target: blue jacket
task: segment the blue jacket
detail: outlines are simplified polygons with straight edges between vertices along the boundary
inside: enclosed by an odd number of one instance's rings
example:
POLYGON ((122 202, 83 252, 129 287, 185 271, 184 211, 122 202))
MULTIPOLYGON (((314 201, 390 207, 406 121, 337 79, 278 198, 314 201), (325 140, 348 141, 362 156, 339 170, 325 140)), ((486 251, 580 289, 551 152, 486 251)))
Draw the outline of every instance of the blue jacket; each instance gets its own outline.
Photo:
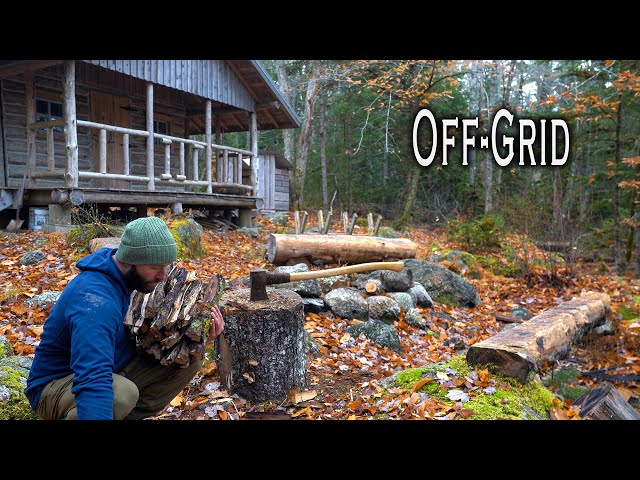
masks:
POLYGON ((132 290, 126 285, 124 277, 112 258, 115 249, 103 248, 77 261, 77 268, 82 271, 66 286, 46 320, 28 377, 25 393, 34 411, 44 388, 52 380, 74 373, 72 391, 75 396, 79 419, 113 419, 113 398, 112 373, 121 371, 135 356, 135 344, 123 322, 129 306, 132 290))

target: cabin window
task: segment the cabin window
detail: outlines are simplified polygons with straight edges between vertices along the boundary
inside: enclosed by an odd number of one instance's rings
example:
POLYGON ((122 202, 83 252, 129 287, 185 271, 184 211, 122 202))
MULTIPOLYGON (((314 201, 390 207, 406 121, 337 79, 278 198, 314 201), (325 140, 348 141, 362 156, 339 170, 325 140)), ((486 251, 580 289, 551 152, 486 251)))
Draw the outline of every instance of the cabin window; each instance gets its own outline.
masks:
MULTIPOLYGON (((62 103, 48 100, 38 99, 36 101, 36 122, 43 122, 61 119, 63 118, 63 107, 62 103)), ((53 128, 54 132, 64 133, 64 128, 61 126, 53 128)))
MULTIPOLYGON (((169 123, 165 121, 159 120, 154 120, 153 125, 154 133, 168 135, 170 134, 169 129, 169 123)), ((153 142, 157 145, 163 145, 161 138, 155 138, 153 142)))

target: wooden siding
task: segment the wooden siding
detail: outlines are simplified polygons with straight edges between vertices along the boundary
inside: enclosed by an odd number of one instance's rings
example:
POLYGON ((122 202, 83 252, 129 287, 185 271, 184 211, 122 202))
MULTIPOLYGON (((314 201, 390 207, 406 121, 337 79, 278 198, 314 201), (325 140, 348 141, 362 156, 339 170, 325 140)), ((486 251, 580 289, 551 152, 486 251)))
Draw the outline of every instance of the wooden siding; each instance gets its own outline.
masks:
POLYGON ((289 211, 289 186, 290 188, 289 174, 288 170, 275 168, 275 182, 274 205, 274 209, 277 211, 289 211))
POLYGON ((255 101, 227 63, 222 60, 84 60, 85 62, 140 79, 183 91, 249 111, 255 111, 255 101))
MULTIPOLYGON (((6 146, 7 186, 16 187, 21 186, 26 160, 26 111, 23 75, 19 75, 1 81, 2 123, 6 146)), ((130 98, 129 125, 116 125, 146 131, 146 104, 144 83, 134 79, 115 75, 111 72, 100 74, 99 70, 87 65, 77 70, 76 95, 76 107, 78 120, 90 120, 90 91, 95 90, 113 94, 124 91, 132 92, 130 98), (113 88, 116 81, 118 89, 113 88)), ((186 113, 181 93, 160 87, 158 94, 154 96, 154 119, 168 121, 170 136, 185 137, 184 120, 186 113)), ((37 99, 43 99, 62 103, 64 71, 61 65, 34 72, 34 80, 37 99)), ((92 140, 92 129, 78 126, 79 170, 91 170, 94 156, 92 140)), ((131 175, 146 175, 145 138, 132 136, 130 140, 131 175)), ((47 165, 46 133, 39 129, 36 139, 36 169, 45 169, 47 165)), ((66 159, 64 134, 55 132, 54 137, 54 146, 56 165, 61 168, 66 159)), ((164 171, 164 145, 156 145, 154 155, 155 171, 157 175, 164 171)), ((178 174, 179 145, 175 143, 171 145, 172 174, 178 174)), ((38 186, 60 186, 63 181, 54 179, 38 179, 38 186)), ((80 180, 79 188, 87 188, 94 186, 92 179, 80 180)), ((182 186, 164 185, 160 188, 165 191, 184 190, 182 186)), ((131 183, 131 190, 145 190, 147 185, 131 183)), ((118 142, 122 143, 122 136, 118 135, 118 142)))
MULTIPOLYGON (((19 187, 22 183, 27 155, 26 111, 24 83, 23 75, 19 75, 2 81, 1 87, 2 91, 3 132, 5 140, 4 161, 6 169, 7 187, 19 187)), ((34 81, 38 86, 35 90, 36 98, 62 103, 62 79, 58 77, 49 70, 39 70, 34 73, 34 81)), ((89 169, 91 165, 91 136, 78 131, 79 151, 79 169, 89 169)), ((45 169, 47 165, 47 153, 46 134, 44 130, 38 130, 36 136, 36 166, 40 169, 45 169)), ((88 120, 89 111, 88 92, 86 88, 78 87, 76 94, 77 115, 79 119, 88 120)), ((64 134, 55 132, 54 137, 54 147, 56 166, 62 166, 66 160, 65 141, 64 134)), ((38 186, 47 186, 60 185, 60 180, 42 179, 38 181, 38 186)), ((89 181, 80 185, 84 187, 90 186, 89 181)))
POLYGON ((258 196, 263 199, 263 205, 262 209, 266 211, 289 211, 289 172, 285 169, 276 168, 276 155, 271 153, 261 152, 258 158, 258 172, 257 176, 258 190, 258 196))
POLYGON ((4 186, 8 184, 7 183, 5 173, 4 150, 5 138, 4 127, 5 121, 4 117, 3 92, 3 81, 4 80, 0 79, 0 186, 4 186))

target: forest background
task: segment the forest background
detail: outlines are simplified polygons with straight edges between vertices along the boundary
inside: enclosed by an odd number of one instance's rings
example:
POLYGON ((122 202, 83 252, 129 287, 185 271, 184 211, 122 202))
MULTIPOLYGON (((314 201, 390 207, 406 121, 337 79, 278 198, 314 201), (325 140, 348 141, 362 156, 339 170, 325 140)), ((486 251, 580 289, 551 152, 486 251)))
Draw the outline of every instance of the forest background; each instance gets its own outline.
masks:
MULTIPOLYGON (((549 245, 613 264, 618 275, 628 272, 640 275, 639 235, 640 147, 640 61, 628 60, 266 60, 260 61, 303 121, 299 129, 260 132, 259 149, 280 152, 291 162, 291 210, 332 211, 337 219, 340 211, 365 215, 369 212, 380 214, 397 228, 412 225, 448 227, 453 235, 482 245, 481 231, 514 231, 541 245, 549 245), (495 161, 491 148, 468 148, 468 165, 462 165, 461 125, 449 134, 456 137, 456 147, 449 150, 447 165, 443 165, 441 148, 432 164, 424 168, 417 161, 413 150, 412 133, 417 111, 425 107, 438 118, 478 118, 477 137, 489 135, 494 114, 504 107, 519 118, 534 119, 562 118, 570 130, 569 158, 562 166, 541 165, 540 142, 535 143, 536 165, 520 165, 516 159, 503 168, 495 161)), ((224 140, 234 146, 248 148, 247 134, 227 134, 224 140)), ((429 129, 418 138, 423 148, 429 140, 429 129)))

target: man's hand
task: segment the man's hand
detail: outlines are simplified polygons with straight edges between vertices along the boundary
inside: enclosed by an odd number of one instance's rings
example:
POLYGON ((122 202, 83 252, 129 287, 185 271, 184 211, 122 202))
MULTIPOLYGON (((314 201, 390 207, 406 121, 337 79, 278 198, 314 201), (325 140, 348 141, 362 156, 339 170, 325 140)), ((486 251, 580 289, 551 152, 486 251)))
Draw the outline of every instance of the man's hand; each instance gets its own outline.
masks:
POLYGON ((207 343, 211 341, 215 338, 220 335, 224 329, 224 319, 217 305, 214 305, 211 311, 211 318, 212 322, 209 335, 207 339, 207 343))

